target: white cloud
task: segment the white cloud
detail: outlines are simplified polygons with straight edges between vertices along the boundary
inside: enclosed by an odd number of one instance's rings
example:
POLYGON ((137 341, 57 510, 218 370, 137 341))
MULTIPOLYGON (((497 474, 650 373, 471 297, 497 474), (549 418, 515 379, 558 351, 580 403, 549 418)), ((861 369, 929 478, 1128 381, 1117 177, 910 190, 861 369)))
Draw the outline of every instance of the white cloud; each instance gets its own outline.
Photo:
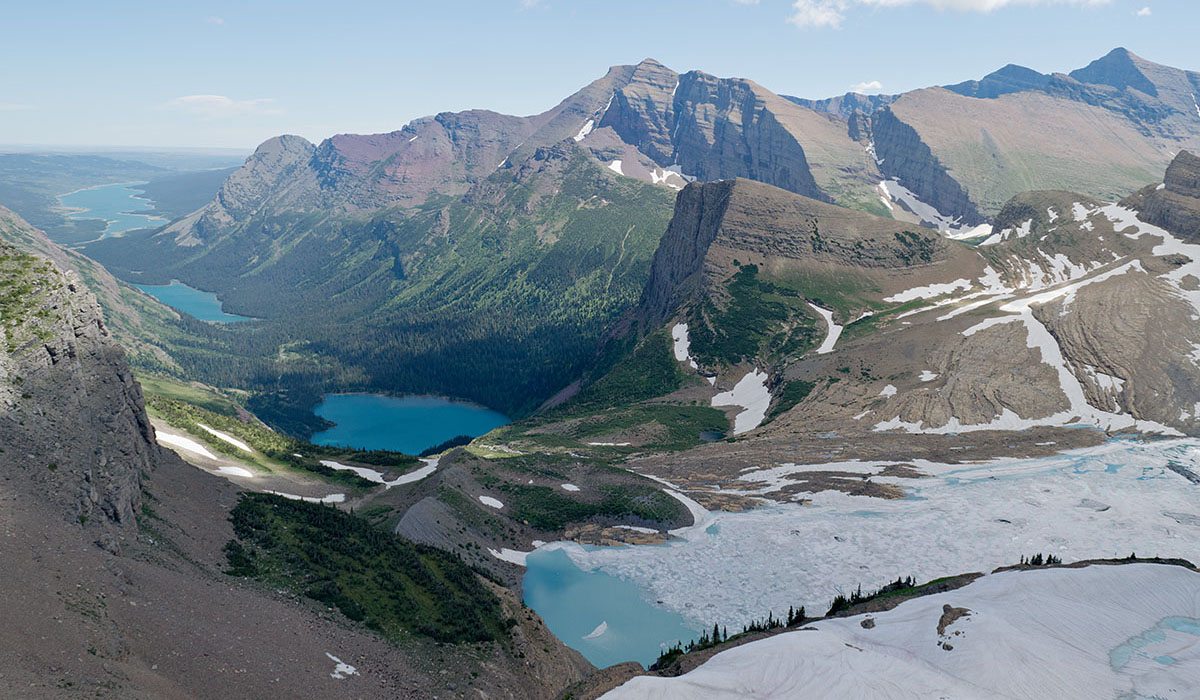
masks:
POLYGON ((276 107, 273 99, 265 98, 246 100, 236 100, 220 95, 201 94, 179 97, 169 101, 163 106, 167 109, 186 113, 208 119, 224 118, 251 115, 275 115, 282 114, 282 110, 276 107))
POLYGON ((0 103, 0 112, 7 112, 26 111, 34 109, 33 105, 18 103, 0 103))
POLYGON ((733 0, 736 4, 745 5, 755 5, 759 4, 759 0, 733 0))
POLYGON ((1014 5, 1061 5, 1096 6, 1109 4, 1112 0, 794 0, 792 13, 787 21, 804 28, 817 28, 821 27, 840 28, 847 11, 855 7, 890 8, 917 5, 924 5, 940 10, 952 10, 964 12, 988 12, 1014 5))
POLYGON ((1138 17, 1146 17, 1152 14, 1151 8, 1148 6, 1144 6, 1134 14, 1138 17))
POLYGON ((852 92, 864 94, 877 93, 883 91, 883 86, 881 82, 877 80, 873 80, 856 83, 850 87, 850 91, 852 92))
POLYGON ((205 18, 205 22, 212 25, 219 26, 223 26, 228 22, 222 17, 213 15, 205 18))
POLYGON ((520 2, 522 9, 531 9, 537 6, 542 0, 520 0, 520 2))

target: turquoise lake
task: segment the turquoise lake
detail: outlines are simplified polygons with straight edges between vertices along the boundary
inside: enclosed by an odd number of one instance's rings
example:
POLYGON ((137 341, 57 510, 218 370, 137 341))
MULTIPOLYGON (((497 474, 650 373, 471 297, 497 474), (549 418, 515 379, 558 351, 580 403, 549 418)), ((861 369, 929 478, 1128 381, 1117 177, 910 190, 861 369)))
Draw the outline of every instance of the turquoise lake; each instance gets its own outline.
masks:
POLYGON ((101 236, 102 238, 121 234, 134 229, 155 227, 167 223, 167 219, 157 216, 141 213, 154 209, 151 201, 142 197, 137 187, 143 183, 122 183, 84 189, 58 196, 58 200, 62 206, 80 210, 68 214, 68 218, 73 220, 96 219, 107 221, 107 226, 101 236))
POLYGON ((189 314, 198 320, 216 322, 236 322, 254 320, 248 317, 233 315, 224 312, 220 301, 214 293, 206 292, 190 287, 174 279, 169 285, 134 285, 172 308, 189 314))
POLYGON ((317 415, 336 424, 333 428, 315 434, 311 440, 316 444, 359 448, 392 450, 414 455, 460 435, 479 436, 510 421, 503 414, 471 403, 426 396, 393 397, 370 394, 333 394, 328 396, 314 411, 317 415))
POLYGON ((685 643, 700 636, 701 630, 691 628, 680 615, 655 606, 645 599, 644 594, 635 584, 599 571, 584 571, 576 566, 564 550, 536 550, 526 557, 527 570, 523 580, 524 602, 541 616, 550 630, 568 646, 578 651, 594 665, 601 668, 620 662, 636 661, 648 666, 657 659, 662 650, 679 642, 685 643))

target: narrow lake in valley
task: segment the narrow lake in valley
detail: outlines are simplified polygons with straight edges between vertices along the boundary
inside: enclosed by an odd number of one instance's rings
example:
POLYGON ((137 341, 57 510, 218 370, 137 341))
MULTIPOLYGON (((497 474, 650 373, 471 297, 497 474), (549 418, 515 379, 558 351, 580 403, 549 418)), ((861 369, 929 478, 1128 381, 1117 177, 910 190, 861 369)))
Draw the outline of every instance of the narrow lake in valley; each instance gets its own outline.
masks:
POLYGON ((61 205, 71 210, 67 217, 74 220, 96 219, 108 222, 100 238, 119 235, 134 229, 156 227, 169 222, 164 218, 143 212, 154 210, 153 202, 143 197, 138 186, 146 183, 122 183, 88 188, 57 196, 61 205))
POLYGON ((214 322, 237 322, 255 320, 251 318, 225 313, 220 302, 215 293, 205 292, 191 287, 173 279, 169 285, 135 285, 141 290, 149 294, 168 306, 188 314, 199 320, 214 322))
POLYGON ((478 437, 510 421, 503 414, 472 403, 436 397, 420 396, 394 397, 371 394, 331 394, 314 410, 317 415, 337 425, 314 435, 312 441, 317 444, 397 451, 414 455, 462 435, 478 437))

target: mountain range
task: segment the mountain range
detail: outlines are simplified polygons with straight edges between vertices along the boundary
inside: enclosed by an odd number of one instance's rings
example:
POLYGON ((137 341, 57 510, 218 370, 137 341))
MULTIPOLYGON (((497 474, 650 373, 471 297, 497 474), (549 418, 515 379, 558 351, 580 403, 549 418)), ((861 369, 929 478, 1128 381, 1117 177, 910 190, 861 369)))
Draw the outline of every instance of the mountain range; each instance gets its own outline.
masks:
MULTIPOLYGON (((545 113, 521 118, 478 110, 419 119, 390 134, 335 136, 315 146, 294 135, 267 140, 223 185, 211 203, 160 230, 98 241, 85 251, 128 282, 164 283, 174 278, 221 295, 229 310, 265 320, 175 349, 176 359, 212 381, 266 391, 288 386, 298 406, 311 405, 322 387, 442 393, 470 398, 515 415, 525 415, 586 372, 598 339, 642 290, 675 193, 688 182, 746 178, 830 204, 941 229, 955 237, 984 236, 1011 196, 1031 189, 1061 189, 1112 201, 1158 178, 1177 151, 1200 144, 1200 113, 1190 101, 1200 75, 1151 63, 1119 49, 1069 75, 1041 76, 1011 66, 974 83, 873 98, 852 95, 819 103, 782 97, 749 80, 719 78, 697 71, 678 73, 652 60, 613 69, 545 113), (245 358, 238 369, 210 366, 213 348, 245 358)), ((277 410, 280 420, 303 432, 302 410, 277 410)))
POLYGON ((1143 661, 1137 650, 1194 634, 1196 567, 1177 559, 1084 561, 1072 569, 1025 548, 1112 550, 1135 541, 1194 557, 1194 474, 1185 438, 1200 435, 1200 107, 1200 75, 1150 63, 1120 48, 1078 71, 1049 75, 1010 65, 977 81, 893 95, 804 100, 777 95, 751 81, 675 72, 652 60, 615 68, 543 114, 518 118, 480 110, 422 118, 388 134, 271 138, 224 180, 212 201, 165 226, 64 249, 10 211, 0 209, 0 493, 4 587, 18 597, 0 613, 4 680, 43 698, 101 691, 132 698, 359 694, 364 697, 735 697, 744 685, 780 694, 797 681, 857 693, 904 686, 909 697, 945 687, 1078 696, 1188 688, 1186 647, 1143 661), (530 554, 549 547, 583 559, 649 551, 658 605, 713 625, 719 597, 740 594, 745 635, 718 633, 663 654, 657 667, 594 668, 519 600, 530 554), (484 402, 515 419, 483 437, 439 446, 423 457, 310 444, 321 394, 337 391, 444 394, 484 402), (176 280, 216 294, 247 323, 209 324, 170 309, 132 286, 176 280), (736 518, 765 512, 751 542, 715 568, 677 559, 695 548, 718 554, 736 518), (835 599, 827 616, 779 621, 758 606, 786 595, 835 599), (1079 474, 1118 474, 1095 465, 1124 449, 1140 475, 1115 496, 1079 474), (754 557, 800 552, 807 561, 785 572, 754 557), (897 559, 932 582, 894 579, 897 559), (1031 649, 1041 654, 1036 673, 1021 665, 1031 649), (842 517, 830 535, 821 519, 842 517))

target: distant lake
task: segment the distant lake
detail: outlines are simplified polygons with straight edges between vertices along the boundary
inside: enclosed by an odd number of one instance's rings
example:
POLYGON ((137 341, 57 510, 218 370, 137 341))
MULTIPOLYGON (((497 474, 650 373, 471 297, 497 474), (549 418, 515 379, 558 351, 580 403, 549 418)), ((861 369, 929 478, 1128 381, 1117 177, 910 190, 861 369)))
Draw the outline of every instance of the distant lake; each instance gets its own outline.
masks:
POLYGON ((324 445, 344 445, 362 449, 384 449, 414 455, 460 435, 479 436, 509 422, 507 417, 495 411, 471 403, 424 396, 394 397, 370 394, 331 394, 314 410, 317 415, 336 424, 333 428, 314 434, 312 442, 324 445))
POLYGON ((589 662, 600 668, 627 661, 636 661, 648 666, 656 660, 661 651, 677 642, 685 643, 700 636, 701 631, 689 627, 682 616, 650 603, 635 584, 600 571, 584 571, 577 567, 562 549, 535 550, 526 557, 527 570, 522 583, 525 603, 539 614, 553 633, 568 646, 580 652, 589 662))
POLYGON ((236 322, 254 320, 248 317, 225 313, 222 309, 222 305, 215 293, 204 292, 173 279, 169 285, 134 285, 168 306, 180 311, 185 312, 200 320, 215 322, 236 322))
POLYGON ((145 182, 107 185, 88 188, 58 196, 61 205, 75 210, 68 214, 67 218, 74 220, 97 219, 108 222, 101 238, 122 234, 134 229, 155 227, 167 223, 167 219, 157 216, 139 213, 153 209, 153 203, 135 189, 145 182))

